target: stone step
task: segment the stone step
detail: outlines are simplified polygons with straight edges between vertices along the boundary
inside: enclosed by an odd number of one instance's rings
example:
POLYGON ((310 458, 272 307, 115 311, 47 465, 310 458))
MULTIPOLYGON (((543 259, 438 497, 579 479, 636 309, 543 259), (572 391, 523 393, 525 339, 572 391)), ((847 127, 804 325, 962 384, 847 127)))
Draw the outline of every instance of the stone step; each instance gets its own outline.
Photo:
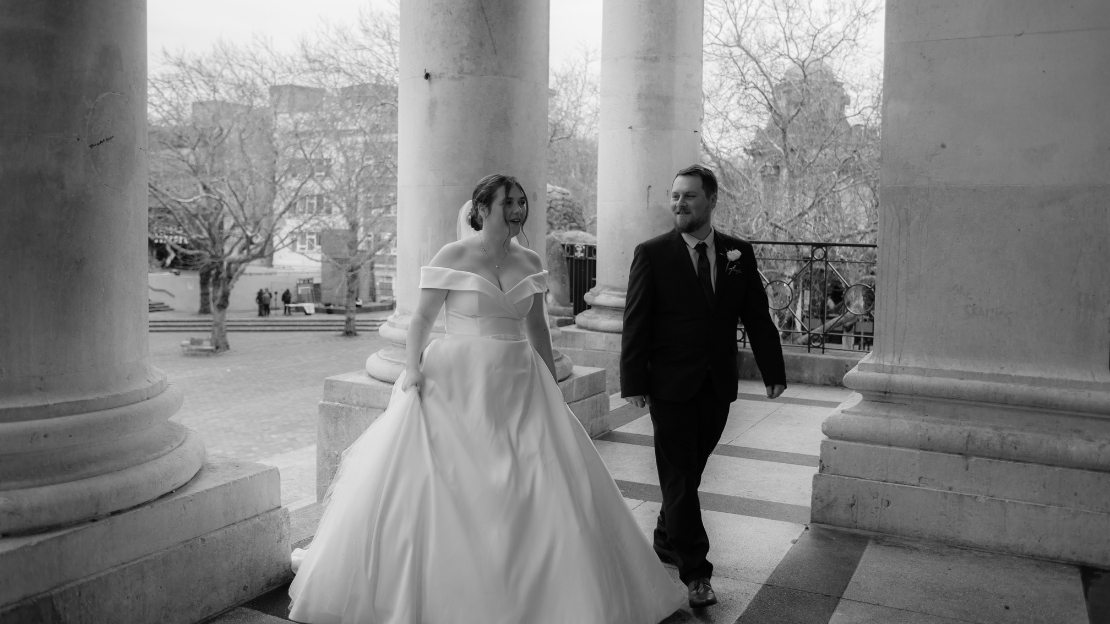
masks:
MULTIPOLYGON (((314 319, 228 319, 226 326, 228 331, 241 332, 296 332, 315 331, 326 332, 342 330, 345 325, 345 319, 341 317, 314 319)), ((149 332, 206 332, 211 330, 211 321, 207 319, 149 319, 149 332)), ((356 328, 361 331, 375 331, 385 322, 381 318, 358 318, 356 322, 356 328)))
MULTIPOLYGON (((229 320, 225 323, 229 326, 263 326, 267 327, 333 325, 342 326, 346 321, 341 317, 333 319, 308 320, 272 321, 255 321, 229 320)), ((173 320, 151 319, 149 325, 162 327, 185 326, 211 326, 211 321, 206 319, 177 321, 173 320)), ((379 325, 385 321, 379 319, 356 319, 356 325, 379 325)))
MULTIPOLYGON (((277 319, 271 318, 231 318, 225 321, 229 324, 247 325, 251 324, 264 325, 326 324, 343 324, 346 319, 342 316, 326 316, 322 317, 313 317, 277 319)), ((149 320, 151 324, 164 325, 174 325, 211 324, 211 318, 158 318, 149 320)), ((371 323, 382 323, 385 319, 369 317, 355 318, 356 322, 360 324, 371 323)))
MULTIPOLYGON (((326 332, 339 331, 343 330, 343 324, 315 324, 313 325, 270 326, 238 326, 228 325, 227 330, 231 332, 256 332, 260 333, 273 332, 326 332)), ((211 331, 211 324, 191 326, 151 326, 148 330, 152 333, 168 333, 205 332, 211 331)), ((381 324, 364 324, 360 323, 355 326, 358 331, 376 331, 381 324)))

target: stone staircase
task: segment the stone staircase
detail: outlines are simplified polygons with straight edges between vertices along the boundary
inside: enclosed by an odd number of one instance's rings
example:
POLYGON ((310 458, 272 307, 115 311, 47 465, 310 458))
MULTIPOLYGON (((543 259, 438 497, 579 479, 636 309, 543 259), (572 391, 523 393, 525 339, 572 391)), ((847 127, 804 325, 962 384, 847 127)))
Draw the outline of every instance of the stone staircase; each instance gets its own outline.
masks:
POLYGON ((173 311, 173 309, 164 303, 160 302, 153 301, 148 299, 148 311, 151 313, 158 312, 162 312, 173 311))
MULTIPOLYGON (((280 316, 245 318, 227 318, 227 329, 231 332, 340 332, 344 326, 344 317, 340 315, 280 316)), ((198 316, 189 318, 150 318, 149 323, 149 332, 174 332, 203 333, 211 330, 211 318, 198 316)), ((376 331, 385 320, 381 318, 356 318, 357 331, 368 332, 376 331)))

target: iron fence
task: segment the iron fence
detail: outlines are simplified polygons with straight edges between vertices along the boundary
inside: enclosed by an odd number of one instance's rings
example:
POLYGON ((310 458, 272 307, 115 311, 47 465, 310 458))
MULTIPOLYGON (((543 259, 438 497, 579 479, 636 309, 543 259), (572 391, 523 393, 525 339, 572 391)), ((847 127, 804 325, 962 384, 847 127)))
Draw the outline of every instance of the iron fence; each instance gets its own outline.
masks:
MULTIPOLYGON (((778 327, 782 344, 803 347, 808 351, 847 350, 870 350, 873 341, 874 321, 876 244, 805 242, 752 241, 766 293, 773 322, 778 327)), ((747 346, 747 338, 742 326, 738 330, 738 340, 742 346, 747 346)))
POLYGON ((596 244, 563 243, 564 256, 566 260, 568 275, 568 288, 574 316, 589 308, 583 296, 594 287, 596 280, 596 244))
MULTIPOLYGON (((771 316, 780 333, 783 345, 803 347, 808 351, 849 350, 869 351, 873 342, 874 321, 876 244, 806 242, 752 241, 768 300, 771 316)), ((588 308, 583 296, 594 286, 596 279, 596 245, 563 243, 568 272, 570 296, 575 316, 588 308)), ((747 338, 742 323, 737 330, 737 339, 741 346, 747 346, 747 338)))

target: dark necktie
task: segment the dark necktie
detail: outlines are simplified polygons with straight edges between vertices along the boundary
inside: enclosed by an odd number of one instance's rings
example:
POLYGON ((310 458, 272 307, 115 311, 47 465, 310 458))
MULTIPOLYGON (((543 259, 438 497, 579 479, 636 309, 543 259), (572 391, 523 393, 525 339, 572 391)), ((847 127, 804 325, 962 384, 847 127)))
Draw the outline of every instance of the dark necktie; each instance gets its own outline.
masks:
POLYGON ((705 242, 700 242, 694 246, 698 255, 697 268, 698 277, 707 300, 712 307, 714 304, 714 296, 710 265, 707 253, 707 246, 705 242))

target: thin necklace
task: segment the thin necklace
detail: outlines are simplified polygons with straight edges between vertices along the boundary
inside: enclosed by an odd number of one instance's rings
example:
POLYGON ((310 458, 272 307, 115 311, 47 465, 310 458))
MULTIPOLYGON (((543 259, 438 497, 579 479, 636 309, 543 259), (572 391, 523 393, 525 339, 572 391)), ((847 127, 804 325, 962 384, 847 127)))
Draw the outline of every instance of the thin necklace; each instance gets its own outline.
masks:
MULTIPOLYGON (((499 269, 499 262, 494 262, 493 259, 488 253, 488 252, 484 246, 484 242, 483 237, 479 236, 481 246, 485 255, 494 263, 495 269, 499 269)), ((502 261, 504 260, 505 256, 503 256, 502 261)), ((507 257, 507 252, 506 255, 507 257)))

